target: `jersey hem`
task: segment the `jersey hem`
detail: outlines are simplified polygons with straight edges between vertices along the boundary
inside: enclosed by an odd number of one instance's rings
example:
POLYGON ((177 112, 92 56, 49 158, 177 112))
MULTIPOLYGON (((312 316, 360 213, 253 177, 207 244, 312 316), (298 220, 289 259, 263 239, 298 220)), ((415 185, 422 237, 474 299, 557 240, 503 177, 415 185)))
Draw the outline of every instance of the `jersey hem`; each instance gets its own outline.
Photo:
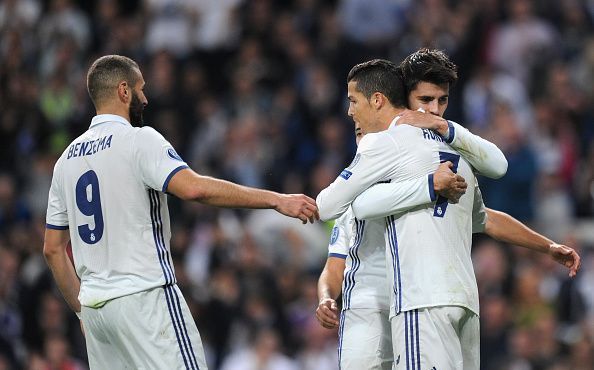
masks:
POLYGON ((68 230, 69 228, 69 226, 67 225, 65 226, 55 225, 47 223, 46 222, 46 227, 47 229, 58 230, 68 230))
POLYGON ((447 121, 448 125, 448 136, 445 140, 446 143, 451 144, 453 141, 455 137, 455 129, 453 125, 450 121, 447 121))
POLYGON ((166 192, 168 185, 172 177, 178 172, 184 169, 189 168, 189 166, 185 165, 181 165, 173 170, 167 177, 164 183, 162 188, 162 192, 166 192))
POLYGON ((334 257, 344 259, 348 258, 347 257, 347 255, 338 253, 330 253, 329 252, 328 257, 334 257))

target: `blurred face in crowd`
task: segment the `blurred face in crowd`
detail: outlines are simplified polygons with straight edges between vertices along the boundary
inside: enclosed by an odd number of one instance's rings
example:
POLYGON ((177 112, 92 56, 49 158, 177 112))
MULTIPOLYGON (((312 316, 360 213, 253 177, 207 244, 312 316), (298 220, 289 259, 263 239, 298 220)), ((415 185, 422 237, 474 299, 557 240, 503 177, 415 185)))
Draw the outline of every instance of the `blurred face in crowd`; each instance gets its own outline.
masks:
POLYGON ((415 110, 422 108, 425 112, 440 116, 443 116, 448 105, 449 97, 449 86, 446 84, 438 85, 428 82, 421 81, 416 86, 408 95, 408 105, 411 110, 415 110))
POLYGON ((348 83, 347 95, 349 102, 348 114, 354 121, 356 128, 360 128, 365 133, 374 132, 373 128, 376 114, 376 111, 371 103, 373 95, 371 99, 367 99, 364 94, 357 89, 357 82, 353 80, 348 83))
POLYGON ((135 85, 132 90, 132 97, 130 103, 129 109, 130 123, 134 126, 143 126, 143 111, 148 102, 144 94, 144 90, 145 82, 141 73, 140 77, 135 85))

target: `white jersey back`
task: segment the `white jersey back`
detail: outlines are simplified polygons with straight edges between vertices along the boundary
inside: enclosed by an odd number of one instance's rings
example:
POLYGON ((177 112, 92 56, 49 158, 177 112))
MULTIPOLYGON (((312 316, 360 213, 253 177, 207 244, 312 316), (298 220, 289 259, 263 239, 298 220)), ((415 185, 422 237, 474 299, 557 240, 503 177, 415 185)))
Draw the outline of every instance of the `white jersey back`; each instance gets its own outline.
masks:
POLYGON ((82 281, 79 299, 82 305, 96 307, 111 299, 165 285, 173 285, 176 281, 169 248, 170 230, 169 216, 165 191, 169 181, 174 174, 187 166, 163 136, 150 127, 134 128, 123 117, 112 115, 99 115, 93 118, 90 129, 72 142, 56 163, 49 195, 47 218, 47 227, 55 229, 69 229, 76 272, 82 281))
POLYGON ((387 279, 386 270, 385 245, 383 234, 385 226, 383 219, 369 220, 356 220, 350 207, 344 214, 335 221, 329 245, 329 257, 347 258, 342 288, 343 309, 371 309, 390 310, 389 294, 390 283, 387 279))
POLYGON ((396 152, 393 179, 398 182, 409 178, 422 176, 435 171, 440 162, 449 161, 453 162, 455 170, 466 179, 469 191, 463 195, 458 204, 449 204, 445 198, 439 197, 434 205, 420 206, 404 213, 386 217, 386 232, 387 260, 391 263, 390 276, 393 282, 391 307, 393 314, 418 308, 451 305, 465 307, 479 314, 478 291, 471 258, 472 217, 475 201, 482 207, 482 199, 475 197, 473 193, 478 190, 475 177, 469 164, 440 137, 432 132, 406 125, 397 125, 384 132, 395 144, 396 152))

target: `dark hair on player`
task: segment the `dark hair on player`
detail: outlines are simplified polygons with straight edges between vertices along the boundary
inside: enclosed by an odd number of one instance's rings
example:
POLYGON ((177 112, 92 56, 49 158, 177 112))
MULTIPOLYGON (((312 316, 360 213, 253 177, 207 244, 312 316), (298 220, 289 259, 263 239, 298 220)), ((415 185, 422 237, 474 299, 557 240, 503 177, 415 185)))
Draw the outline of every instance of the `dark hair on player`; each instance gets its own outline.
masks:
POLYGON ((450 87, 454 85, 458 78, 457 71, 457 67, 442 50, 422 48, 406 57, 400 64, 400 67, 407 96, 410 91, 414 90, 419 82, 428 82, 439 86, 447 84, 450 87))
POLYGON ((117 55, 107 55, 97 59, 90 67, 87 76, 87 88, 91 99, 96 107, 101 104, 108 97, 121 81, 125 81, 133 88, 139 79, 140 75, 140 70, 138 64, 128 57, 117 55))
POLYGON ((390 61, 382 59, 376 59, 355 65, 349 72, 347 78, 347 83, 353 81, 357 83, 356 88, 369 100, 376 91, 383 94, 394 107, 402 107, 406 106, 406 96, 404 92, 404 87, 401 74, 397 65, 390 61))

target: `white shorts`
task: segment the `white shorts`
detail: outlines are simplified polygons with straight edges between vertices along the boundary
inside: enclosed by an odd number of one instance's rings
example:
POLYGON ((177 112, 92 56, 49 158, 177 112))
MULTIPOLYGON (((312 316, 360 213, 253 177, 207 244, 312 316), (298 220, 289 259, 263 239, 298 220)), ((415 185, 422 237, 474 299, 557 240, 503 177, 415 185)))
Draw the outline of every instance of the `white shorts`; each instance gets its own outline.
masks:
POLYGON ((479 317, 474 313, 466 308, 455 306, 441 306, 408 311, 404 311, 391 319, 392 337, 395 361, 394 369, 419 370, 435 369, 440 370, 478 370, 480 366, 480 330, 479 317))
POLYGON ((341 311, 340 327, 339 330, 339 346, 338 353, 340 370, 392 370, 393 360, 390 327, 389 314, 388 310, 383 311, 375 309, 350 309, 341 311))
POLYGON ((90 369, 104 370, 137 369, 207 369, 200 335, 186 303, 178 287, 174 286, 160 287, 111 300, 102 307, 97 309, 83 306, 81 312, 87 347, 90 369))

